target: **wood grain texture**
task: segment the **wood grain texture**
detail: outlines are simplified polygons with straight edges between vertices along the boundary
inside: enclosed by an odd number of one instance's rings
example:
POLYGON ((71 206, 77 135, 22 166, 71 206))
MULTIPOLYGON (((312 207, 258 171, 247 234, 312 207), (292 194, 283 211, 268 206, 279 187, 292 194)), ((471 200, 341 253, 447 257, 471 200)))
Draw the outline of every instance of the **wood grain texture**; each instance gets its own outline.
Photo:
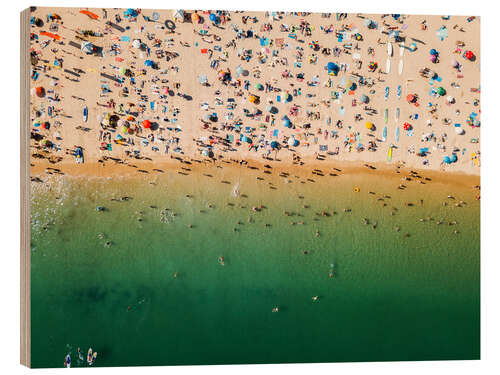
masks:
POLYGON ((20 363, 30 368, 31 362, 31 335, 30 312, 30 180, 29 147, 30 89, 30 81, 29 75, 30 71, 29 40, 30 29, 29 22, 29 17, 30 13, 29 9, 25 9, 21 14, 20 25, 20 44, 21 48, 20 55, 20 91, 21 95, 20 100, 20 134, 21 138, 20 145, 20 158, 21 174, 20 178, 21 184, 20 188, 21 194, 21 215, 20 262, 21 287, 20 292, 21 299, 20 308, 21 312, 20 323, 20 363))

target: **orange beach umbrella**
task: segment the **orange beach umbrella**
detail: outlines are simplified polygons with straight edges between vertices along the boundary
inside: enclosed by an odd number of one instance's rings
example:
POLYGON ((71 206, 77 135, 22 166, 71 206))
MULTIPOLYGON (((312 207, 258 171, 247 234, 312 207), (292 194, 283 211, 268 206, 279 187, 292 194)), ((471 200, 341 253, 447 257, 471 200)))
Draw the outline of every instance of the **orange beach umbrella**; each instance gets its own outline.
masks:
POLYGON ((94 13, 91 12, 87 10, 80 10, 80 13, 84 14, 95 20, 96 20, 100 17, 94 13))

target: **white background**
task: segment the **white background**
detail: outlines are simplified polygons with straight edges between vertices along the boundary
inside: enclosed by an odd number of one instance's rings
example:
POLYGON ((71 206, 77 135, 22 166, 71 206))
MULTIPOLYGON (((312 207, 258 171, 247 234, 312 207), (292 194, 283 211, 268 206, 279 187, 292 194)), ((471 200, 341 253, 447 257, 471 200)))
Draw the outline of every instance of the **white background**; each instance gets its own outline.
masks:
MULTIPOLYGON (((19 365, 19 214, 20 210, 19 173, 19 13, 30 5, 51 6, 120 7, 205 9, 209 8, 245 10, 284 10, 326 12, 399 13, 444 15, 452 14, 481 16, 481 42, 482 134, 481 138, 482 160, 482 210, 481 214, 482 274, 482 348, 480 361, 409 362, 395 363, 362 363, 283 365, 156 367, 93 369, 93 373, 132 374, 139 372, 147 374, 196 374, 234 374, 273 373, 302 374, 306 372, 318 374, 367 374, 373 375, 408 374, 500 374, 499 322, 500 318, 500 282, 499 245, 494 236, 500 225, 499 217, 500 171, 500 122, 499 115, 500 89, 498 75, 500 67, 499 39, 500 35, 500 13, 493 1, 419 0, 406 3, 392 0, 377 1, 361 0, 350 2, 310 0, 306 2, 295 0, 254 1, 247 3, 240 3, 233 0, 184 0, 176 2, 145 0, 84 0, 77 4, 62 0, 38 1, 34 4, 24 0, 3 0, 1 10, 1 29, 0 46, 2 53, 1 70, 0 103, 0 174, 1 205, 0 210, 0 369, 2 374, 24 374, 32 371, 19 365)), ((37 374, 51 374, 59 370, 37 370, 37 374)))

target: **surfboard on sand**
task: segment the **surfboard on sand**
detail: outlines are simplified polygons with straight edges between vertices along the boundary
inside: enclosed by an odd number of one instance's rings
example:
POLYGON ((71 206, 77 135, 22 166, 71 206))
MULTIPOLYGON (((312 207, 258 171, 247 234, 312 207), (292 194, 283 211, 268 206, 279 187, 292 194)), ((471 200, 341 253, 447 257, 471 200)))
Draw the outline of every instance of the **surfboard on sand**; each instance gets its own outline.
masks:
POLYGON ((382 137, 383 141, 386 141, 387 137, 387 127, 384 127, 383 132, 383 133, 382 137))
POLYGON ((401 58, 404 54, 405 46, 404 40, 400 45, 400 56, 401 58))
POLYGON ((393 53, 393 47, 391 42, 388 42, 387 45, 387 52, 389 57, 392 57, 393 53))
POLYGON ((390 59, 387 59, 386 66, 386 73, 390 73, 391 62, 390 59))
POLYGON ((396 142, 399 142, 399 127, 397 127, 396 130, 395 136, 396 142))
POLYGON ((388 154, 387 159, 389 162, 392 160, 392 145, 391 145, 388 150, 388 154))
POLYGON ((402 58, 399 62, 398 70, 398 74, 401 75, 403 71, 403 61, 402 58))
POLYGON ((386 108, 384 112, 384 121, 387 125, 388 121, 388 109, 386 108))
POLYGON ((399 106, 397 109, 396 107, 395 116, 395 120, 398 121, 400 116, 400 111, 399 106))

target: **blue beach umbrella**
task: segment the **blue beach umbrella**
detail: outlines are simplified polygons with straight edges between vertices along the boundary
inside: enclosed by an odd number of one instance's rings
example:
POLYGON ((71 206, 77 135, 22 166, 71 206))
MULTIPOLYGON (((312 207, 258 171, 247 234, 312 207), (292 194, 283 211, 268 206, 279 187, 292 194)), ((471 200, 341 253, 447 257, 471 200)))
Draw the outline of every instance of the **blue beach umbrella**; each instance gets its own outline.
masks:
POLYGON ((458 158, 456 154, 452 154, 450 160, 453 164, 454 163, 457 162, 458 158))
POLYGON ((150 67, 154 65, 153 61, 149 60, 145 60, 144 64, 146 65, 144 66, 150 67))
POLYGON ((271 144, 271 148, 274 149, 278 147, 278 142, 276 141, 272 141, 271 144))
POLYGON ((443 162, 447 164, 451 164, 451 160, 449 156, 445 156, 443 159, 443 162))
POLYGON ((282 118, 283 122, 283 126, 287 127, 288 128, 292 127, 291 126, 291 122, 290 119, 286 116, 285 116, 282 118))

